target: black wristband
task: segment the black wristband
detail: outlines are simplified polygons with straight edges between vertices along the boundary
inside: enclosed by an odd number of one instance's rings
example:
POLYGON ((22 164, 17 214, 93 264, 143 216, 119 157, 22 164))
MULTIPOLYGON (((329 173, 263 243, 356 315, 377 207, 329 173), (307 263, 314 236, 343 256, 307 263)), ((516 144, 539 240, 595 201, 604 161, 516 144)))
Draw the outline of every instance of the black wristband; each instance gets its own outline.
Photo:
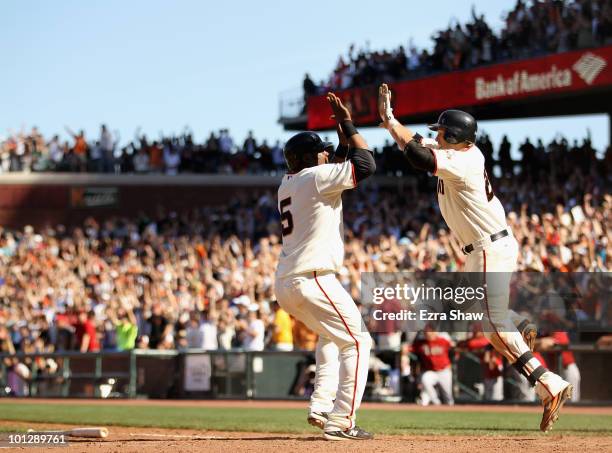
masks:
POLYGON ((423 139, 423 138, 419 133, 415 133, 412 139, 416 141, 417 143, 421 144, 423 139))
POLYGON ((348 154, 349 146, 347 145, 338 144, 333 157, 346 158, 347 154, 348 154))
POLYGON ((351 120, 345 120, 340 123, 342 130, 342 131, 347 139, 354 135, 358 134, 358 132, 351 120))

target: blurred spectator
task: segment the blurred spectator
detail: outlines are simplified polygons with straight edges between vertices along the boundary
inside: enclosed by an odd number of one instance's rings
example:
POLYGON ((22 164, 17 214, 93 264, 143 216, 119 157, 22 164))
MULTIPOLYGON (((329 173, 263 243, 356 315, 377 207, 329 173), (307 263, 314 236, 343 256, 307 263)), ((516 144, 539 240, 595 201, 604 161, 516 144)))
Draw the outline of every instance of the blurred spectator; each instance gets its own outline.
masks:
POLYGON ((78 320, 75 326, 75 335, 77 347, 80 352, 95 352, 100 350, 100 342, 99 342, 97 329, 95 323, 95 313, 92 311, 88 312, 82 311, 78 315, 78 320))
POLYGON ((133 163, 135 173, 149 173, 150 169, 149 163, 150 159, 145 149, 142 148, 138 150, 133 158, 133 163))
POLYGON ((101 125, 100 137, 99 141, 102 154, 102 163, 101 168, 104 172, 108 173, 113 172, 114 168, 114 151, 115 145, 112 134, 110 132, 107 128, 105 124, 101 125))
POLYGON ((243 337, 243 342, 244 348, 248 351, 260 351, 264 350, 265 329, 265 325, 261 318, 258 305, 253 304, 248 307, 248 312, 247 319, 243 321, 240 321, 243 331, 242 333, 243 337))
MULTIPOLYGON (((376 346, 378 349, 399 351, 401 346, 401 321, 393 320, 386 318, 383 320, 376 321, 376 325, 370 330, 377 332, 376 341, 376 346)), ((392 300, 386 299, 377 307, 384 313, 399 313, 402 308, 400 302, 394 299, 392 300)))
POLYGON ((253 135, 253 131, 251 129, 248 133, 248 135, 243 144, 242 151, 249 156, 254 156, 257 149, 257 143, 253 135))
POLYGON ((511 145, 506 135, 504 135, 500 146, 499 153, 499 163, 501 171, 503 177, 512 177, 514 172, 513 169, 513 161, 511 155, 511 145))
POLYGON ((178 170, 181 164, 181 157, 179 153, 178 149, 175 148, 171 142, 167 142, 164 147, 163 152, 163 159, 165 171, 166 175, 174 175, 178 174, 178 170))
POLYGON ((232 153, 234 147, 234 143, 227 129, 221 129, 218 140, 221 153, 228 154, 232 153))
POLYGON ((161 304, 157 303, 153 305, 151 316, 146 320, 149 330, 148 338, 149 336, 149 347, 152 349, 156 349, 167 337, 172 329, 172 326, 166 317, 162 313, 162 309, 161 304))
MULTIPOLYGON (((560 373, 563 378, 574 386, 574 391, 572 395, 571 401, 576 402, 580 401, 580 372, 577 366, 573 352, 569 351, 563 351, 561 354, 560 373)), ((537 343, 538 350, 544 353, 555 346, 569 346, 570 342, 569 337, 566 331, 555 331, 549 336, 538 338, 537 343)), ((553 356, 551 360, 556 360, 557 358, 553 356)))
POLYGON ((207 350, 215 350, 219 349, 218 336, 219 335, 215 316, 209 316, 208 311, 203 311, 200 317, 197 312, 192 312, 190 322, 190 326, 187 330, 188 347, 193 348, 197 348, 207 350))
MULTIPOLYGON (((28 367, 16 357, 8 357, 2 359, 7 370, 7 380, 6 384, 12 395, 19 396, 25 396, 29 395, 29 387, 28 383, 31 375, 28 367)), ((0 353, 9 354, 15 354, 15 349, 7 328, 0 324, 0 353)))
POLYGON ((115 327, 116 337, 116 346, 118 351, 125 351, 134 349, 138 333, 137 321, 131 309, 126 309, 122 308, 117 311, 117 317, 115 317, 112 310, 109 311, 110 318, 115 327))
POLYGON ((103 151, 101 146, 100 141, 96 141, 89 149, 89 153, 87 157, 87 171, 97 173, 101 173, 104 167, 103 155, 103 151))
POLYGON ((73 164, 71 167, 71 171, 85 171, 87 156, 89 150, 89 146, 85 138, 84 130, 80 130, 78 134, 72 131, 70 128, 66 127, 66 130, 70 136, 71 135, 74 141, 74 145, 72 147, 69 151, 73 158, 73 164))
POLYGON ((473 326, 472 336, 464 342, 465 349, 475 354, 480 358, 483 372, 484 390, 483 399, 489 401, 500 401, 504 399, 503 365, 503 361, 502 357, 492 346, 482 330, 482 326, 478 323, 473 326))
POLYGON ((61 144, 58 135, 54 135, 54 136, 48 145, 49 151, 50 164, 50 168, 54 169, 58 169, 61 163, 64 158, 64 152, 61 144))
POLYGON ((316 349, 316 345, 318 337, 316 333, 311 330, 304 324, 300 320, 294 319, 293 333, 294 345, 296 350, 313 351, 316 349))
POLYGON ((346 56, 340 56, 335 68, 327 81, 317 87, 307 73, 303 83, 304 98, 331 90, 338 90, 425 76, 437 73, 471 68, 494 63, 604 45, 612 44, 612 6, 608 0, 585 1, 581 0, 555 1, 517 0, 514 9, 506 14, 504 27, 496 34, 485 20, 484 15, 477 15, 473 6, 470 20, 466 24, 454 23, 432 35, 433 48, 418 50, 410 43, 408 54, 402 44, 393 50, 369 50, 369 44, 356 51, 354 43, 350 45, 346 56))
POLYGON ((310 77, 308 73, 304 75, 303 88, 306 97, 313 95, 318 94, 318 90, 315 84, 310 77))
POLYGON ((292 351, 294 346, 293 337, 293 326, 292 320, 289 314, 281 308, 278 302, 274 301, 272 305, 274 317, 272 323, 272 339, 271 344, 274 349, 281 351, 292 351))
POLYGON ((412 351, 418 356, 421 373, 421 390, 419 401, 421 405, 426 406, 430 404, 439 405, 443 402, 450 405, 454 404, 451 362, 449 356, 450 350, 453 345, 452 340, 444 333, 438 333, 431 326, 427 326, 424 331, 421 337, 417 337, 416 341, 412 344, 412 351))

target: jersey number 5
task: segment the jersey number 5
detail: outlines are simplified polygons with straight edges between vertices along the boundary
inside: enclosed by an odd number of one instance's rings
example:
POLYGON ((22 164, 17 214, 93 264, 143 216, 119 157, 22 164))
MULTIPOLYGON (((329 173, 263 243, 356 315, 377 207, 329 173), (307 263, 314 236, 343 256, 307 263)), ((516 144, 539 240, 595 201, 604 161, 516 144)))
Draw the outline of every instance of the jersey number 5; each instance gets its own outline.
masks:
POLYGON ((292 232, 294 227, 293 218, 291 213, 288 208, 291 204, 291 196, 280 201, 280 208, 281 216, 280 214, 281 222, 281 231, 283 237, 290 235, 292 232))
POLYGON ((484 171, 485 189, 487 200, 490 201, 494 198, 494 193, 490 182, 487 174, 486 169, 484 171))

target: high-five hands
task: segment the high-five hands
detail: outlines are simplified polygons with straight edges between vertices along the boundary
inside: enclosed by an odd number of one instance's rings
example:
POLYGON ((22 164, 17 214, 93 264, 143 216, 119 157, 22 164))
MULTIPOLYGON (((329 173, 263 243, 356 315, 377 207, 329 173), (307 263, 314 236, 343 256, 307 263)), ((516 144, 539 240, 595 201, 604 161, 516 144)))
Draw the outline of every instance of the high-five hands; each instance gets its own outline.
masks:
POLYGON ((368 149, 367 141, 359 134, 353 123, 350 110, 345 106, 340 98, 330 91, 327 95, 327 99, 331 107, 333 113, 330 117, 335 120, 337 124, 337 131, 341 145, 348 145, 353 148, 368 149))
POLYGON ((391 92, 387 84, 383 84, 379 87, 378 104, 378 112, 382 121, 381 126, 387 128, 391 122, 395 119, 393 114, 393 110, 391 106, 391 92))
POLYGON ((327 95, 327 99, 330 104, 333 113, 332 117, 338 124, 345 120, 352 121, 350 112, 346 106, 342 102, 340 98, 330 91, 327 95))

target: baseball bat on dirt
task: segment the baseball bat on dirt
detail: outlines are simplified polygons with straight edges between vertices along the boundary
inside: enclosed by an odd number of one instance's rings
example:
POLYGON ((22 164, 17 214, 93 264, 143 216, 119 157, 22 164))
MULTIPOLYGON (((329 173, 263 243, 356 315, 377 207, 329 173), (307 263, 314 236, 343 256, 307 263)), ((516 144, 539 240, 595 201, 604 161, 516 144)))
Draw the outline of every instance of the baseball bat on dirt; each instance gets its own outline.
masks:
POLYGON ((85 428, 76 428, 66 431, 66 434, 73 437, 99 438, 106 438, 109 434, 109 430, 105 427, 89 427, 85 428))
MULTIPOLYGON (((49 431, 57 434, 61 434, 72 437, 97 438, 106 438, 109 434, 109 430, 105 427, 86 427, 84 428, 74 428, 69 430, 59 431, 49 431)), ((34 432, 32 431, 40 432, 40 431, 29 429, 28 432, 34 432)))

